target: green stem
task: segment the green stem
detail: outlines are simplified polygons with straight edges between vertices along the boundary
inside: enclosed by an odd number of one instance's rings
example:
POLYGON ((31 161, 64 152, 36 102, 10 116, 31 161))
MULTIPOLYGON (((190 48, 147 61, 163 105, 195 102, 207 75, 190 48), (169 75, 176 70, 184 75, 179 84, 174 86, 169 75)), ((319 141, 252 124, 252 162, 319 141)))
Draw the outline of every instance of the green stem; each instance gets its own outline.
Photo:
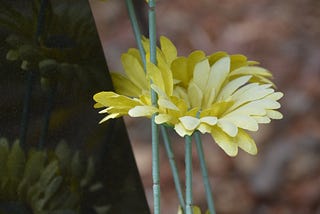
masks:
POLYGON ((182 190, 179 176, 177 168, 173 151, 170 139, 168 135, 167 128, 162 125, 160 127, 165 147, 169 161, 175 185, 176 191, 177 192, 180 205, 183 212, 184 214, 185 207, 185 203, 183 194, 182 190))
POLYGON ((20 146, 23 147, 25 146, 26 137, 27 129, 28 129, 29 113, 30 103, 32 92, 34 81, 34 72, 30 70, 30 71, 27 72, 28 77, 27 75, 26 91, 24 96, 23 109, 21 121, 20 134, 19 138, 20 140, 20 146))
POLYGON ((142 38, 141 33, 137 19, 132 1, 133 0, 126 0, 126 4, 129 16, 133 30, 135 38, 140 54, 144 67, 145 69, 146 64, 146 60, 145 51, 142 44, 142 38))
POLYGON ((42 128, 40 138, 39 144, 39 148, 42 149, 44 147, 48 132, 51 115, 54 102, 54 100, 57 88, 56 84, 55 82, 52 86, 51 85, 47 94, 47 102, 45 111, 44 116, 42 128))
POLYGON ((201 137, 199 132, 196 132, 195 134, 196 146, 200 162, 200 164, 203 180, 208 206, 210 213, 211 214, 215 214, 214 202, 213 199, 211 187, 208 176, 206 164, 203 149, 201 137))
MULTIPOLYGON (((23 108, 20 131, 19 136, 21 148, 25 146, 26 136, 28 127, 30 103, 33 87, 35 75, 34 71, 30 70, 28 73, 26 87, 26 92, 24 97, 23 108)), ((45 10, 47 6, 48 0, 41 0, 37 23, 37 28, 35 34, 35 40, 36 44, 38 44, 38 40, 41 35, 43 32, 45 20, 45 10)))
MULTIPOLYGON (((153 186, 154 208, 154 214, 160 214, 160 177, 159 156, 159 145, 158 130, 158 126, 155 122, 155 118, 156 114, 155 113, 152 117, 152 166, 153 186)), ((155 5, 155 1, 153 0, 149 0, 148 21, 149 19, 149 29, 150 51, 150 62, 155 64, 157 63, 156 56, 156 28, 155 5)), ((157 96, 154 90, 151 90, 151 101, 153 106, 157 106, 157 96)))
POLYGON ((193 210, 192 205, 193 207, 192 190, 192 140, 191 136, 186 136, 185 139, 185 164, 186 182, 186 206, 185 211, 186 209, 186 214, 193 214, 193 210))

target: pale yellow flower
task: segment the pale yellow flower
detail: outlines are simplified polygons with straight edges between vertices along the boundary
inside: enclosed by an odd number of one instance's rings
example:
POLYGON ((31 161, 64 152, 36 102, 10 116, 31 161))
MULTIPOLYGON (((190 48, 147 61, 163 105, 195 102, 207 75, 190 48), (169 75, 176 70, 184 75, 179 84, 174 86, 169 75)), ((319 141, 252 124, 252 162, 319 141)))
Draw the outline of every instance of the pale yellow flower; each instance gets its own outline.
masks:
MULTIPOLYGON (((274 85, 270 80, 272 76, 268 70, 258 66, 256 61, 248 61, 244 55, 229 55, 224 52, 217 52, 207 57, 203 51, 195 51, 187 57, 177 57, 176 47, 166 37, 160 37, 161 48, 157 48, 157 66, 148 61, 146 67, 147 73, 145 74, 142 62, 137 49, 130 49, 121 59, 126 75, 114 74, 112 75, 117 94, 112 92, 100 92, 93 97, 98 103, 95 107, 108 107, 99 113, 109 113, 101 122, 127 114, 133 117, 148 117, 157 112, 155 120, 156 124, 167 124, 173 127, 180 136, 191 135, 196 131, 203 133, 210 133, 218 145, 230 156, 235 156, 238 152, 238 147, 251 154, 257 154, 257 149, 254 141, 246 131, 257 131, 259 123, 270 123, 271 119, 282 119, 282 114, 276 110, 280 108, 278 100, 284 95, 280 92, 275 92, 274 85), (158 96, 157 108, 151 105, 150 93, 151 87, 158 96)), ((148 41, 144 39, 143 44, 148 59, 148 41)))
POLYGON ((165 123, 172 125, 176 131, 181 136, 190 135, 197 131, 204 133, 210 133, 220 147, 230 156, 235 156, 238 151, 238 147, 251 154, 257 154, 257 149, 253 140, 246 131, 258 131, 258 123, 268 123, 273 119, 282 119, 282 114, 275 110, 281 107, 277 101, 284 95, 280 92, 275 92, 272 88, 273 84, 266 78, 271 77, 270 72, 260 67, 252 66, 255 62, 247 62, 245 58, 241 55, 229 56, 224 53, 218 53, 209 57, 205 57, 203 53, 198 51, 193 53, 187 58, 177 58, 178 63, 173 62, 173 75, 178 83, 174 87, 173 95, 169 96, 159 87, 155 84, 151 87, 158 93, 159 100, 165 100, 165 102, 158 102, 160 111, 156 118, 156 122, 160 124, 165 123), (183 73, 188 74, 183 77, 183 73), (199 60, 197 63, 195 59, 199 60))
MULTIPOLYGON (((134 117, 149 117, 154 113, 158 112, 160 110, 151 105, 150 90, 150 77, 154 79, 154 83, 158 84, 165 93, 169 94, 173 94, 173 81, 169 64, 170 65, 177 56, 177 51, 175 47, 171 42, 171 41, 164 37, 160 37, 160 42, 161 48, 157 48, 157 58, 158 64, 156 66, 148 61, 146 67, 149 72, 146 73, 138 50, 133 48, 128 50, 129 51, 121 56, 121 60, 126 76, 119 73, 112 73, 112 80, 117 93, 104 91, 105 92, 100 92, 94 95, 93 99, 97 102, 94 107, 97 108, 107 107, 98 113, 106 113, 109 114, 100 121, 101 123, 110 119, 117 118, 126 115, 134 117)), ((146 54, 146 58, 149 59, 149 41, 144 38, 143 44, 146 54)))

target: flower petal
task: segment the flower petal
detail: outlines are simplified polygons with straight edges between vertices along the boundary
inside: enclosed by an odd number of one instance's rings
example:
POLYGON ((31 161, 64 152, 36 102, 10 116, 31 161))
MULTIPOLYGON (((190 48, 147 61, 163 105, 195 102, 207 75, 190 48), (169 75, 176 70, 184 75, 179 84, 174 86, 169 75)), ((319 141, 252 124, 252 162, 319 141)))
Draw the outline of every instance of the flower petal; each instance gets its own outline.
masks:
POLYGON ((230 70, 230 57, 224 57, 220 59, 215 63, 213 65, 211 68, 210 74, 208 79, 206 91, 208 92, 211 91, 211 88, 214 87, 217 93, 220 89, 220 88, 224 82, 228 75, 230 70))
POLYGON ((236 125, 235 125, 231 122, 222 118, 218 120, 217 125, 226 133, 231 137, 235 137, 237 135, 238 131, 238 129, 236 125))
POLYGON ((203 123, 204 123, 208 124, 212 126, 216 124, 218 120, 217 117, 209 116, 204 117, 200 118, 200 122, 203 123))
POLYGON ((203 134, 207 133, 211 133, 212 126, 209 125, 205 123, 201 123, 198 127, 197 130, 198 130, 203 134))
POLYGON ((158 109, 152 106, 135 106, 135 107, 129 110, 128 112, 129 116, 134 117, 150 116, 155 113, 158 112, 158 109))
POLYGON ((237 155, 238 151, 238 145, 235 141, 234 138, 231 137, 221 130, 220 128, 214 127, 211 132, 211 134, 215 141, 221 149, 222 148, 226 153, 226 154, 233 157, 237 155))
POLYGON ((238 146, 243 150, 252 155, 256 155, 258 151, 256 145, 254 141, 244 130, 240 129, 239 128, 238 135, 236 137, 236 141, 238 142, 238 146))
POLYGON ((257 131, 258 129, 258 123, 252 118, 246 115, 235 114, 233 115, 228 115, 224 117, 223 118, 223 119, 228 121, 240 128, 252 131, 257 131))
POLYGON ((157 66, 150 62, 147 62, 146 66, 147 70, 147 72, 149 76, 152 81, 152 83, 158 87, 164 92, 166 92, 165 84, 163 79, 162 76, 161 71, 157 66))
POLYGON ((142 66, 139 62, 137 58, 136 58, 132 55, 126 53, 121 56, 122 65, 128 77, 136 86, 140 86, 142 88, 148 88, 148 83, 146 79, 146 75, 142 66))
POLYGON ((100 124, 110 119, 113 119, 118 117, 121 116, 119 113, 112 113, 114 114, 110 114, 103 118, 99 123, 100 124))
POLYGON ((186 135, 191 136, 193 134, 193 130, 188 130, 181 124, 183 123, 177 123, 174 128, 177 133, 182 137, 184 137, 186 135))
POLYGON ((280 112, 273 110, 269 109, 268 111, 267 109, 267 116, 272 119, 282 119, 283 117, 283 116, 280 112))
POLYGON ((207 59, 196 64, 194 69, 193 76, 193 83, 197 85, 201 90, 203 92, 204 92, 206 88, 209 75, 210 71, 210 67, 209 62, 207 59))
POLYGON ((203 95, 203 94, 200 88, 192 81, 189 84, 188 91, 188 95, 189 101, 191 105, 191 107, 197 107, 201 106, 203 95))
POLYGON ((179 119, 183 125, 187 130, 192 130, 192 131, 196 129, 196 127, 200 124, 200 120, 197 118, 190 116, 182 116, 184 117, 180 117, 179 119))
POLYGON ((177 57, 177 50, 173 43, 167 38, 165 36, 161 36, 160 39, 160 43, 161 49, 163 53, 165 56, 166 60, 168 64, 171 64, 173 60, 177 57))
POLYGON ((168 114, 158 114, 157 116, 156 114, 155 121, 157 124, 162 124, 166 123, 172 119, 172 116, 168 114))
POLYGON ((142 88, 141 90, 140 86, 136 86, 133 82, 126 77, 118 73, 112 73, 111 75, 113 84, 115 89, 116 89, 116 92, 120 94, 132 97, 138 97, 142 92, 142 88))
POLYGON ((257 76, 272 77, 272 75, 268 70, 258 66, 244 66, 239 68, 235 70, 233 70, 230 74, 230 76, 237 75, 253 75, 257 76))
POLYGON ((257 124, 258 123, 266 124, 271 122, 270 118, 266 116, 251 116, 252 118, 256 120, 257 124))
POLYGON ((158 104, 161 108, 162 107, 173 110, 179 111, 179 108, 173 103, 168 99, 167 99, 160 97, 158 100, 158 104))
POLYGON ((231 81, 225 86, 223 88, 219 94, 219 96, 217 98, 218 102, 219 100, 223 100, 227 98, 233 94, 238 88, 248 82, 249 80, 252 76, 249 75, 247 76, 240 77, 231 81))

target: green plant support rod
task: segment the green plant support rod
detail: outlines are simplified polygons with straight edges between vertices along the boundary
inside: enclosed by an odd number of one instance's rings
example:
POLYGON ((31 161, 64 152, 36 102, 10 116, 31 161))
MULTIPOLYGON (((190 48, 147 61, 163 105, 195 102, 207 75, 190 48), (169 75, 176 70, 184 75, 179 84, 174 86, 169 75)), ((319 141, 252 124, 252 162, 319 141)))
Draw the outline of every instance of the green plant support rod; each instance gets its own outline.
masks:
POLYGON ((39 145, 38 145, 40 150, 41 149, 44 147, 47 136, 48 131, 49 127, 50 117, 51 119, 51 114, 54 102, 55 94, 56 94, 57 86, 55 82, 54 85, 50 86, 47 97, 47 102, 44 115, 43 123, 40 136, 39 145))
POLYGON ((205 157, 204 155, 201 137, 199 132, 195 132, 195 136, 196 144, 197 151, 200 163, 201 171, 203 179, 204 187, 205 189, 208 206, 210 213, 211 214, 215 214, 214 202, 213 200, 212 191, 208 176, 207 169, 205 161, 205 157))
POLYGON ((179 176, 175 160, 174 154, 172 148, 170 139, 168 136, 167 129, 165 126, 161 125, 160 127, 166 150, 170 165, 174 180, 175 186, 179 201, 181 209, 182 209, 183 213, 185 213, 185 203, 181 185, 179 176))
POLYGON ((136 41, 141 58, 145 69, 146 65, 146 58, 144 49, 141 41, 142 39, 141 33, 138 22, 136 16, 134 8, 132 1, 133 0, 126 0, 126 4, 129 16, 133 30, 136 41))
POLYGON ((27 72, 27 74, 26 89, 24 97, 23 106, 22 116, 21 120, 20 133, 19 140, 20 138, 20 146, 23 147, 25 146, 26 136, 27 131, 28 127, 29 113, 30 103, 32 92, 34 80, 34 72, 31 70, 27 72))
MULTIPOLYGON (((19 136, 20 142, 20 146, 23 147, 25 146, 26 136, 28 125, 29 115, 30 103, 32 92, 34 81, 35 74, 34 71, 30 70, 31 71, 28 71, 26 87, 26 93, 24 97, 23 108, 22 114, 20 131, 19 136)), ((38 44, 39 42, 38 40, 40 35, 42 34, 44 28, 45 16, 45 10, 47 6, 48 0, 42 0, 40 6, 37 23, 37 26, 35 34, 35 43, 38 44)))
POLYGON ((186 209, 185 207, 186 214, 193 214, 193 204, 192 191, 193 193, 192 186, 192 140, 191 136, 185 136, 185 166, 186 184, 186 209))
MULTIPOLYGON (((160 197, 161 199, 160 190, 160 178, 159 155, 159 145, 158 126, 155 122, 156 113, 152 117, 151 125, 152 131, 152 166, 153 186, 154 208, 154 214, 161 214, 160 205, 160 197)), ((155 0, 149 0, 148 18, 149 24, 149 30, 150 52, 150 62, 156 64, 157 64, 156 55, 156 27, 155 4, 155 0)), ((154 90, 151 90, 151 100, 153 106, 157 106, 157 96, 154 90)))
MULTIPOLYGON (((180 205, 184 212, 185 205, 184 198, 182 191, 180 180, 179 176, 174 157, 174 154, 172 149, 171 144, 166 128, 163 126, 161 126, 161 131, 163 138, 167 155, 168 157, 171 168, 178 197, 180 205)), ((126 3, 128 11, 129 16, 133 30, 135 38, 141 58, 144 66, 144 71, 146 68, 146 63, 145 52, 141 41, 142 41, 141 33, 136 16, 134 8, 132 2, 132 0, 126 0, 126 3)))

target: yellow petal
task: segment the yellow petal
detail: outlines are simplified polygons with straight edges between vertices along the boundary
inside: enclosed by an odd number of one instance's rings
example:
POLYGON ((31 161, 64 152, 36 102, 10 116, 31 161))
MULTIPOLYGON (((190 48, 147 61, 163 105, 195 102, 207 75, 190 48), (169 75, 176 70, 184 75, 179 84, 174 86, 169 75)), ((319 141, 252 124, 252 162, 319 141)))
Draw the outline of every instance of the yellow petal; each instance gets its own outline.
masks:
POLYGON ((269 71, 261 67, 255 66, 244 66, 239 68, 235 70, 233 70, 230 74, 230 76, 239 75, 254 75, 267 77, 271 77, 272 75, 269 71))
POLYGON ((128 96, 133 97, 137 97, 142 93, 142 89, 138 86, 137 86, 130 80, 126 77, 120 74, 116 73, 112 73, 111 75, 113 84, 115 89, 117 93, 128 96))
POLYGON ((219 97, 218 95, 217 100, 224 100, 231 96, 238 88, 248 82, 249 80, 252 76, 249 75, 247 76, 240 77, 231 81, 225 86, 223 88, 219 94, 219 97))
POLYGON ((212 87, 211 90, 204 92, 206 93, 202 103, 202 107, 205 108, 207 108, 212 105, 213 102, 216 96, 216 88, 212 87))
POLYGON ((196 107, 196 106, 200 107, 202 102, 203 94, 201 90, 197 85, 193 83, 193 81, 192 80, 189 84, 188 91, 188 95, 189 101, 191 105, 191 107, 196 107))
POLYGON ((188 69, 187 74, 189 79, 191 79, 193 75, 194 68, 197 63, 205 59, 206 57, 205 53, 204 52, 200 50, 195 50, 197 51, 194 51, 190 54, 189 55, 187 59, 188 69))
POLYGON ((252 155, 256 155, 258 151, 256 145, 254 141, 244 130, 240 129, 239 129, 237 137, 236 138, 237 143, 238 141, 238 146, 243 150, 252 155))
POLYGON ((194 131, 188 130, 180 123, 177 124, 176 123, 174 128, 177 133, 182 137, 184 137, 186 135, 190 136, 194 133, 192 132, 194 131))
POLYGON ((172 119, 172 116, 168 114, 158 114, 155 118, 155 122, 158 124, 162 124, 166 123, 172 119))
POLYGON ((211 133, 212 126, 209 125, 205 123, 201 123, 197 129, 198 130, 203 134, 207 133, 211 133))
POLYGON ((273 110, 267 110, 267 116, 272 119, 282 119, 283 117, 283 116, 280 112, 273 110))
POLYGON ((235 101, 236 99, 235 105, 240 105, 247 102, 260 99, 268 95, 273 93, 274 91, 274 90, 270 88, 268 89, 263 89, 262 87, 258 86, 256 87, 252 87, 247 90, 243 93, 237 96, 235 95, 232 96, 235 101))
POLYGON ((226 133, 231 137, 235 137, 237 135, 238 131, 237 125, 236 127, 232 122, 231 122, 222 118, 218 120, 217 125, 226 133))
POLYGON ((95 103, 93 107, 96 108, 101 108, 105 106, 99 103, 95 103))
POLYGON ((139 101, 134 100, 125 96, 119 95, 113 92, 109 91, 105 92, 104 91, 102 92, 96 93, 93 97, 94 100, 104 106, 114 106, 129 107, 133 107, 140 104, 139 101))
POLYGON ((247 61, 247 57, 243 55, 240 54, 230 55, 231 61, 231 71, 236 69, 240 67, 249 65, 249 62, 247 61))
POLYGON ((255 102, 250 102, 241 106, 234 110, 230 109, 226 114, 227 115, 249 115, 247 116, 253 115, 257 115, 261 116, 266 115, 266 111, 264 107, 256 102, 254 101, 255 102))
POLYGON ((273 93, 265 97, 265 98, 270 99, 276 101, 283 97, 285 95, 281 92, 276 92, 274 93, 273 93))
POLYGON ((154 84, 151 84, 151 88, 156 92, 159 98, 161 97, 164 98, 168 99, 167 95, 161 88, 154 84))
POLYGON ((179 108, 173 103, 168 99, 167 99, 160 97, 158 100, 158 104, 161 108, 162 107, 173 110, 179 111, 179 108))
POLYGON ((113 119, 118 117, 121 116, 119 113, 113 113, 115 114, 110 114, 103 118, 99 123, 100 124, 110 119, 113 119))
POLYGON ((177 50, 176 48, 170 40, 164 36, 162 36, 160 37, 160 41, 161 49, 162 51, 165 56, 167 63, 171 64, 173 60, 177 57, 177 50))
POLYGON ((227 56, 229 55, 225 52, 221 51, 217 52, 216 52, 212 54, 209 56, 208 57, 210 64, 211 65, 212 65, 217 61, 222 58, 227 56))
POLYGON ((256 120, 257 124, 258 123, 266 124, 271 122, 270 118, 266 116, 252 116, 252 118, 256 120))
POLYGON ((216 124, 218 120, 217 117, 209 116, 204 117, 200 118, 201 123, 205 123, 210 125, 212 126, 216 124))
POLYGON ((172 62, 171 67, 172 72, 173 76, 173 78, 181 82, 180 84, 184 87, 187 87, 190 79, 191 79, 191 75, 190 78, 187 73, 188 67, 187 58, 185 57, 178 57, 172 62))
POLYGON ((268 109, 279 109, 281 107, 280 103, 279 103, 276 101, 269 99, 264 99, 260 100, 257 100, 253 102, 257 105, 263 106, 263 108, 268 109))
POLYGON ((200 120, 197 118, 190 116, 182 116, 184 117, 180 117, 179 119, 182 124, 187 130, 191 130, 191 131, 195 130, 198 125, 200 124, 200 120))
POLYGON ((188 96, 187 90, 179 86, 177 86, 176 88, 175 86, 174 93, 173 95, 180 98, 186 103, 188 109, 189 108, 191 107, 188 96))
POLYGON ((149 76, 152 81, 153 84, 157 86, 164 92, 166 92, 165 84, 161 74, 161 72, 157 66, 150 62, 147 62, 147 67, 146 65, 147 71, 147 72, 149 76))
POLYGON ((146 76, 144 70, 142 66, 139 62, 138 59, 133 56, 129 54, 126 53, 121 56, 121 58, 122 64, 126 73, 128 77, 136 86, 140 86, 142 88, 148 88, 148 83, 146 80, 146 76))
POLYGON ((230 58, 228 57, 224 57, 220 59, 211 67, 211 69, 210 74, 208 79, 206 91, 211 91, 211 88, 214 87, 216 91, 216 94, 220 89, 220 88, 224 82, 229 73, 230 69, 230 58))
POLYGON ((139 61, 141 65, 143 65, 142 62, 140 54, 138 49, 134 48, 129 48, 127 52, 127 53, 131 55, 137 59, 139 60, 137 61, 139 61))
POLYGON ((164 91, 170 96, 172 95, 173 91, 173 77, 172 72, 170 69, 170 64, 167 63, 164 57, 165 56, 161 57, 160 53, 158 58, 157 56, 157 66, 159 69, 162 79, 164 87, 164 91))
POLYGON ((246 115, 242 115, 235 114, 231 115, 224 116, 223 119, 228 121, 240 128, 252 131, 257 131, 258 129, 258 123, 252 118, 246 115))
POLYGON ((211 134, 215 141, 218 145, 221 148, 225 151, 227 155, 232 156, 232 157, 237 155, 238 151, 238 145, 233 138, 228 135, 218 127, 214 127, 211 132, 211 134))
POLYGON ((135 117, 150 116, 158 111, 158 109, 152 106, 135 106, 134 108, 130 109, 128 113, 130 115, 128 116, 135 117))
POLYGON ((199 207, 197 206, 192 206, 193 210, 193 214, 201 214, 201 211, 199 207))
POLYGON ((209 75, 210 71, 210 67, 209 62, 207 59, 196 64, 194 69, 193 76, 193 82, 200 88, 202 92, 204 92, 206 88, 209 75))

